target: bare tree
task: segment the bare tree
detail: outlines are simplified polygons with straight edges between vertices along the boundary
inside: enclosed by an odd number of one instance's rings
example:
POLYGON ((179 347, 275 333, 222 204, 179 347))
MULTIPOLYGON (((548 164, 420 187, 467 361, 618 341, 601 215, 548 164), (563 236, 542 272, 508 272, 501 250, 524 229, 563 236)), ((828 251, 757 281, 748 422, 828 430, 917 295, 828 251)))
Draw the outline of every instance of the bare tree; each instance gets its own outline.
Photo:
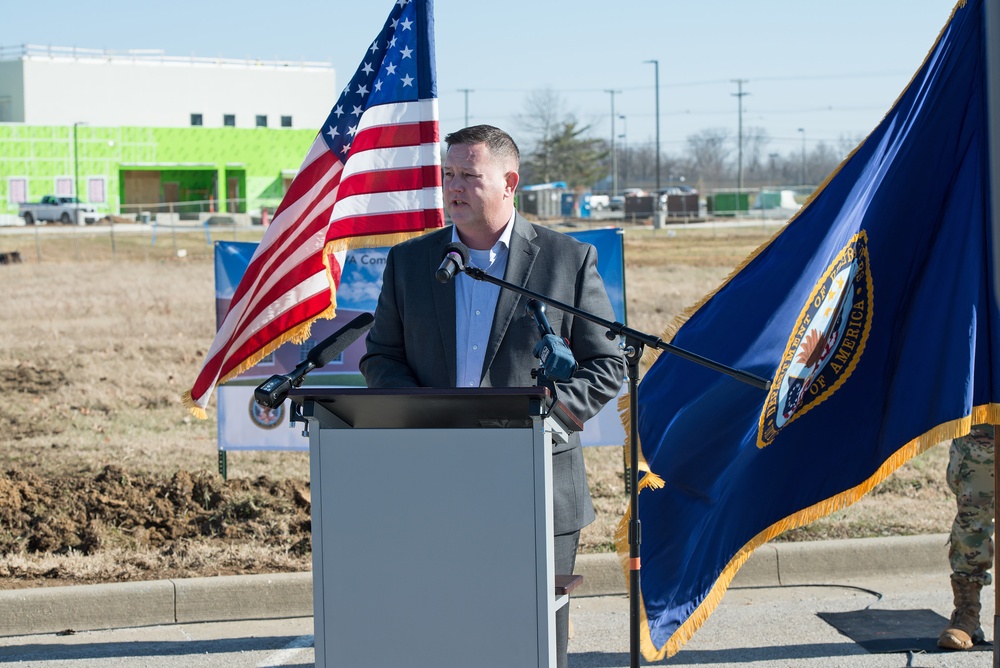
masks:
POLYGON ((655 147, 650 143, 635 143, 628 146, 628 153, 629 184, 634 187, 643 187, 647 184, 655 182, 655 147))
POLYGON ((525 98, 525 112, 514 116, 515 121, 524 129, 534 143, 536 149, 532 152, 535 157, 532 161, 532 172, 529 176, 542 182, 552 181, 553 167, 547 151, 553 138, 559 131, 564 118, 563 108, 564 104, 562 97, 551 87, 530 91, 525 98), (538 156, 538 146, 543 148, 542 154, 538 156))
POLYGON ((838 140, 836 150, 845 158, 857 147, 864 141, 865 137, 861 135, 850 136, 846 135, 841 135, 838 140))
POLYGON ((592 126, 580 124, 572 113, 564 113, 562 100, 558 94, 550 88, 533 91, 526 96, 525 112, 515 117, 535 142, 522 163, 524 183, 539 182, 564 181, 572 188, 579 190, 588 189, 609 173, 609 153, 607 142, 589 135, 592 126))
POLYGON ((765 128, 751 127, 744 130, 743 139, 743 146, 744 166, 748 174, 755 178, 759 179, 763 177, 767 169, 766 161, 767 155, 767 148, 770 143, 770 138, 765 128))
POLYGON ((724 180, 726 173, 726 162, 732 150, 726 147, 731 145, 729 131, 724 128, 709 128, 687 137, 688 150, 696 178, 703 182, 712 182, 719 183, 724 180))
POLYGON ((811 152, 807 154, 806 169, 806 176, 807 182, 814 185, 822 183, 826 178, 839 164, 843 160, 841 154, 826 142, 820 141, 811 152))

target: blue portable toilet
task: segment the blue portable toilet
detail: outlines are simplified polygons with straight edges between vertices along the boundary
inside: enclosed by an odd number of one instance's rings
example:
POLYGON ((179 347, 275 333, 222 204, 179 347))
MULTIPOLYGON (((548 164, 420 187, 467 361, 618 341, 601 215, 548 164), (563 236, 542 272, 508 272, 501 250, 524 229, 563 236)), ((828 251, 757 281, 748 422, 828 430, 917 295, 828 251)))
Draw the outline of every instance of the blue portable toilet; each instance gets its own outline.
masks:
POLYGON ((568 192, 564 192, 561 196, 561 215, 565 217, 572 217, 574 214, 573 208, 574 210, 575 197, 574 193, 568 192))
MULTIPOLYGON (((577 213, 574 210, 577 197, 573 192, 566 192, 562 194, 562 204, 561 209, 563 217, 577 217, 577 213)), ((590 193, 580 194, 580 204, 578 216, 581 218, 589 218, 591 214, 590 199, 590 193)))

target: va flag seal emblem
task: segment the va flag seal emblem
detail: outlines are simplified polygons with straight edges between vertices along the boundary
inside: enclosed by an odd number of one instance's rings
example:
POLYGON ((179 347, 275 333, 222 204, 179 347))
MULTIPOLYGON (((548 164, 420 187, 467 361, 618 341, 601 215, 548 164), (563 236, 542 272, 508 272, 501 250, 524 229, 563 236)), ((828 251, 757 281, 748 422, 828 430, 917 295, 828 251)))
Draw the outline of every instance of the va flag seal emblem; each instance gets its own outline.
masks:
POLYGON ((833 394, 852 374, 863 352, 870 330, 873 292, 866 233, 862 230, 841 250, 814 288, 796 323, 768 394, 760 420, 757 443, 759 449, 768 446, 784 427, 833 394))

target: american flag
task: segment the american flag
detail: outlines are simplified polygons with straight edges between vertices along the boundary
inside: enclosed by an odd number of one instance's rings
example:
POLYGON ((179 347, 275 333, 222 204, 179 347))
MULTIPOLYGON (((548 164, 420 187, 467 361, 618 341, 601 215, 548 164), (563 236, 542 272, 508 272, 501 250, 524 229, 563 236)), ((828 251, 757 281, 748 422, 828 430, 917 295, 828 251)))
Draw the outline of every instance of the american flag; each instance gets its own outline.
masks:
POLYGON ((183 395, 184 404, 202 419, 214 387, 242 373, 287 341, 304 342, 315 319, 334 317, 342 265, 347 249, 389 245, 443 225, 437 97, 433 36, 433 0, 397 0, 379 35, 372 42, 354 76, 342 92, 311 147, 252 258, 191 390, 183 395))

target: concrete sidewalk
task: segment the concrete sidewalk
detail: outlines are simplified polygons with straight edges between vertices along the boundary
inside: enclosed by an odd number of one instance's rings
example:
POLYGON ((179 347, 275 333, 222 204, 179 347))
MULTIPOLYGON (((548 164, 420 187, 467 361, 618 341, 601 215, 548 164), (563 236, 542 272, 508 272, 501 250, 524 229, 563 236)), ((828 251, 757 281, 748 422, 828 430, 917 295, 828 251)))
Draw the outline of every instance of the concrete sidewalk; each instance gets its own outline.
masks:
MULTIPOLYGON (((312 573, 296 573, 183 579, 0 591, 0 637, 57 632, 70 629, 77 631, 200 622, 307 617, 312 615, 312 573)), ((734 579, 733 586, 783 586, 839 582, 859 578, 908 574, 949 573, 946 533, 917 536, 767 544, 756 551, 734 579)), ((584 576, 584 583, 573 596, 588 596, 625 593, 625 576, 616 554, 585 554, 578 557, 576 572, 584 576)))

